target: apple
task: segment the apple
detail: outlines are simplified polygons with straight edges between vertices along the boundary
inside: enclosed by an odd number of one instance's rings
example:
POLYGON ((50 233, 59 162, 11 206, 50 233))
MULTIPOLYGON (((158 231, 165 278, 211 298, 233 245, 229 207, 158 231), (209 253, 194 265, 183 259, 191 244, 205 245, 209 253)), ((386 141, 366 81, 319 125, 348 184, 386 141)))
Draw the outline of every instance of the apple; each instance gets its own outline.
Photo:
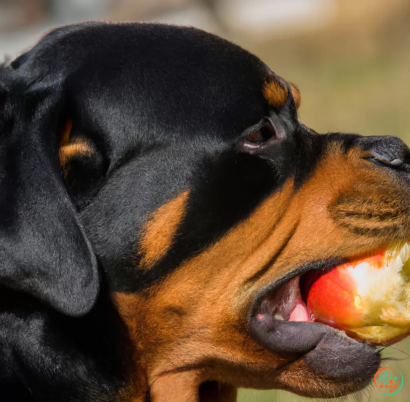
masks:
POLYGON ((404 243, 391 246, 386 250, 368 258, 364 258, 353 262, 341 265, 322 275, 312 284, 307 296, 307 309, 311 319, 334 327, 343 330, 350 336, 376 344, 390 344, 402 339, 410 334, 410 244, 404 243))

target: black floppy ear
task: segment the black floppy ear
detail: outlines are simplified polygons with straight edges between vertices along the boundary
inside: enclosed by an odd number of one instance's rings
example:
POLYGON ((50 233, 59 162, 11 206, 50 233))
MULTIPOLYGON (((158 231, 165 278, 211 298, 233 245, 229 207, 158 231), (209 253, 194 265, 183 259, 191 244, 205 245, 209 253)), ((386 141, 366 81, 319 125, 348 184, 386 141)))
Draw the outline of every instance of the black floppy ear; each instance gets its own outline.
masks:
POLYGON ((64 105, 60 80, 53 82, 42 81, 33 83, 20 77, 10 66, 0 66, 0 286, 5 286, 31 295, 47 303, 60 312, 73 316, 83 315, 91 309, 98 295, 99 283, 96 259, 92 251, 91 246, 76 216, 74 208, 68 196, 63 182, 58 155, 58 134, 60 118, 64 105))

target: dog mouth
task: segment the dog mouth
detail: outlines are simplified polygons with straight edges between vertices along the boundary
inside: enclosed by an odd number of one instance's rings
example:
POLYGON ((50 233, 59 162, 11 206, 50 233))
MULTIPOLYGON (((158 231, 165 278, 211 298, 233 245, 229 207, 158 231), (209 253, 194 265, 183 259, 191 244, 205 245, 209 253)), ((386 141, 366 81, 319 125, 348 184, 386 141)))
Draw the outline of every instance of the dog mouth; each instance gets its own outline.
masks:
POLYGON ((290 279, 279 281, 261 292, 254 303, 249 322, 250 335, 262 346, 272 352, 290 354, 294 360, 302 360, 313 369, 332 378, 341 378, 345 381, 356 378, 370 380, 379 367, 380 357, 375 345, 393 343, 410 334, 410 245, 406 242, 375 250, 370 257, 361 258, 339 264, 330 262, 320 269, 307 265, 290 279))
MULTIPOLYGON (((290 280, 280 287, 274 295, 270 295, 264 298, 260 306, 259 312, 257 314, 257 319, 262 322, 268 314, 276 320, 291 322, 314 322, 314 317, 308 310, 306 303, 306 298, 302 298, 301 279, 301 275, 298 275, 290 280)), ((304 289, 306 289, 307 282, 303 280, 304 289)))

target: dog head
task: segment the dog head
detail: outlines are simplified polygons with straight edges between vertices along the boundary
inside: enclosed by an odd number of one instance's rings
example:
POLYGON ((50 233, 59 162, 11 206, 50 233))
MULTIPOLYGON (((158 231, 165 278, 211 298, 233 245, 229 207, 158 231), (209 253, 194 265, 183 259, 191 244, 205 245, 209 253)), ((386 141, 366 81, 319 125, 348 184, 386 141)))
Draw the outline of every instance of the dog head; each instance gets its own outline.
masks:
POLYGON ((167 384, 195 389, 208 380, 240 387, 284 389, 307 396, 331 397, 353 392, 367 385, 378 368, 380 357, 375 349, 322 324, 277 320, 265 306, 284 302, 279 289, 298 283, 301 274, 319 268, 328 268, 409 238, 409 149, 395 137, 365 137, 335 133, 320 135, 300 123, 296 113, 301 100, 298 89, 275 74, 258 58, 227 41, 195 29, 153 24, 118 24, 88 23, 57 29, 43 38, 38 45, 4 68, 1 158, 1 257, 0 284, 26 292, 68 315, 81 315, 91 309, 98 293, 99 281, 91 244, 106 284, 122 318, 127 325, 134 350, 135 387, 159 395, 170 391, 167 384))

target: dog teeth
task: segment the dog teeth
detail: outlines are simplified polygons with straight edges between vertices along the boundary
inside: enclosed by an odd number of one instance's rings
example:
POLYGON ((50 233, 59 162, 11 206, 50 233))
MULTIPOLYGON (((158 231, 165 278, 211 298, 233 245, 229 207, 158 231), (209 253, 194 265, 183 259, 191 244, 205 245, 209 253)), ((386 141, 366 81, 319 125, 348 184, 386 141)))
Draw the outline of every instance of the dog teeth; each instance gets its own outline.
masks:
POLYGON ((260 306, 260 314, 268 314, 277 320, 288 321, 292 312, 298 303, 299 298, 300 300, 299 275, 280 287, 276 294, 267 296, 262 302, 260 306))
POLYGON ((284 319, 282 315, 283 314, 281 314, 278 312, 276 312, 273 317, 277 320, 280 320, 284 321, 284 319))

